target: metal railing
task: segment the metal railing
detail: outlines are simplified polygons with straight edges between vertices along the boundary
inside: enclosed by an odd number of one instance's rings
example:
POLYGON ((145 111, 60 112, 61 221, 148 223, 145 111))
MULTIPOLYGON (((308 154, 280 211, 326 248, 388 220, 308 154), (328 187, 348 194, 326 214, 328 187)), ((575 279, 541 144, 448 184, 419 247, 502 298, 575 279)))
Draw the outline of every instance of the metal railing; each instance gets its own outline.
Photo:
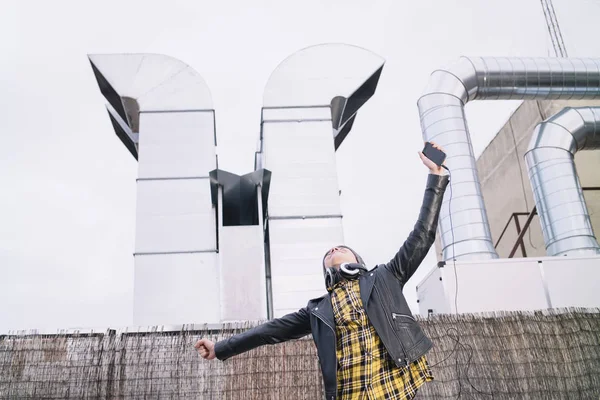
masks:
MULTIPOLYGON (((521 249, 522 257, 528 257, 523 239, 529 228, 533 219, 537 214, 537 208, 535 207, 529 212, 516 212, 512 213, 504 227, 498 239, 495 244, 495 248, 497 249, 500 242, 507 231, 511 223, 514 219, 516 229, 518 236, 509 254, 508 258, 513 258, 519 248, 521 249), (521 216, 527 216, 527 218, 522 228, 521 229, 519 218, 521 216)), ((583 187, 582 191, 600 191, 600 187, 583 187)))

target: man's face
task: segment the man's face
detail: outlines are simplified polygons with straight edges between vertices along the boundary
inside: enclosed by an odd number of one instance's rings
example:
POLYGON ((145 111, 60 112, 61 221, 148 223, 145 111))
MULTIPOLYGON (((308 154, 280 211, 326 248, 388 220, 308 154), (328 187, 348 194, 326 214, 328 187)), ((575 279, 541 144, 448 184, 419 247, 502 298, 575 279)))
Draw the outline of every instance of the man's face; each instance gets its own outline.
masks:
POLYGON ((354 254, 348 249, 344 247, 334 247, 328 251, 324 260, 325 267, 330 267, 334 266, 337 267, 344 263, 356 263, 358 262, 354 254))

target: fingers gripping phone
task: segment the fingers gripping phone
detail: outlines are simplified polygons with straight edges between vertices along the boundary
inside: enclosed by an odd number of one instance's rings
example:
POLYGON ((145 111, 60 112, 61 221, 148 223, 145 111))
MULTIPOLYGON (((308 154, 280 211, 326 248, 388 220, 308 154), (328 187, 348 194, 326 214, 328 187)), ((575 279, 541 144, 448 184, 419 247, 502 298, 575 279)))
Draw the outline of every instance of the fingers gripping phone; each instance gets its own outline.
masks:
POLYGON ((432 161, 437 165, 441 167, 444 162, 446 158, 446 154, 442 151, 435 148, 430 142, 426 142, 423 151, 423 155, 432 161))

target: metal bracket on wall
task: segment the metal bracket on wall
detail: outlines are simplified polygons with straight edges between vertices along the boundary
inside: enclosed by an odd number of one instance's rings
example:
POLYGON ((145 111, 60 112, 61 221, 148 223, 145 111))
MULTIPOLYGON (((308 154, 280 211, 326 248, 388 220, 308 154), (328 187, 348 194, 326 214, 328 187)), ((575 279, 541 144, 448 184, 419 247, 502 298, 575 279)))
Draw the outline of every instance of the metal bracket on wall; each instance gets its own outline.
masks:
MULTIPOLYGON (((537 215, 537 207, 534 206, 531 212, 516 212, 512 213, 508 220, 499 237, 495 244, 496 249, 506 232, 511 222, 514 218, 515 222, 515 226, 517 231, 518 236, 509 254, 508 258, 513 258, 520 246, 523 257, 527 257, 525 246, 523 239, 528 230, 530 226, 534 216, 537 215), (528 216, 522 229, 521 229, 519 220, 518 219, 519 216, 528 216)), ((585 193, 585 191, 600 191, 600 187, 583 187, 582 189, 585 193)))

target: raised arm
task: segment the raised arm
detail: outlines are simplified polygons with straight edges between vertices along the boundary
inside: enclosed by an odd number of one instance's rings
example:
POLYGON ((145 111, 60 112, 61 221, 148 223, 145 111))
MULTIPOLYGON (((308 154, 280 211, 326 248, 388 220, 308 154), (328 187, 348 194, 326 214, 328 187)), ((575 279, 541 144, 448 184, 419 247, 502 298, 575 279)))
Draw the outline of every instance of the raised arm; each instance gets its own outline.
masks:
POLYGON ((306 307, 297 312, 288 314, 280 318, 276 318, 258 326, 224 340, 218 342, 214 344, 203 339, 196 344, 196 347, 204 358, 211 359, 215 357, 223 361, 231 357, 253 349, 262 345, 280 343, 288 340, 300 338, 311 332, 309 312, 306 307), (207 353, 206 357, 203 352, 207 353))
POLYGON ((391 270, 404 285, 415 272, 427 254, 432 244, 434 243, 440 210, 444 193, 449 181, 449 177, 445 174, 443 170, 426 158, 421 154, 422 161, 430 170, 428 177, 423 201, 417 222, 408 237, 392 260, 385 265, 387 269, 391 270))

